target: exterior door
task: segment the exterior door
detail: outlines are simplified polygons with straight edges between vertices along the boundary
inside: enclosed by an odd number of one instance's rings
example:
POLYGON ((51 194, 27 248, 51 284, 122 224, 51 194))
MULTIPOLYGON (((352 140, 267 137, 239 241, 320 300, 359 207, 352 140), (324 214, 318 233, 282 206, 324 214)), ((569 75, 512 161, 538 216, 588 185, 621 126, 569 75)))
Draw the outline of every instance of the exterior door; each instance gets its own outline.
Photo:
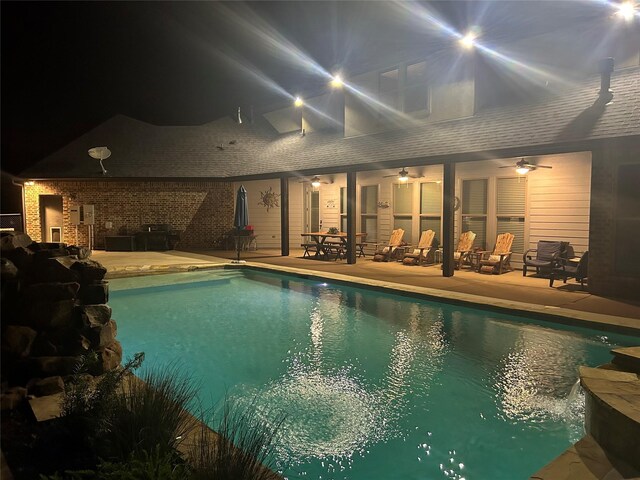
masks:
POLYGON ((63 200, 61 195, 40 195, 39 199, 41 235, 42 241, 47 242, 62 242, 63 220, 63 200))
POLYGON ((319 191, 311 187, 305 187, 305 216, 304 227, 306 232, 315 232, 320 231, 320 214, 319 191))

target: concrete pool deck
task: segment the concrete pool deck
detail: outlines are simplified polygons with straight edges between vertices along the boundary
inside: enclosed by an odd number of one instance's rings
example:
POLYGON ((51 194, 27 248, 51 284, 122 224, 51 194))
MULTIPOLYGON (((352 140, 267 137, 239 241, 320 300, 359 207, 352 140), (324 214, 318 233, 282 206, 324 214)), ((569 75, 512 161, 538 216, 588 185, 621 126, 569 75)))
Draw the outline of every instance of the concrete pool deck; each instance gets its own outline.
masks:
MULTIPOLYGON (((273 269, 300 275, 315 275, 333 280, 360 283, 369 287, 393 289, 407 295, 418 296, 422 295, 460 303, 472 303, 504 310, 527 312, 540 316, 552 316, 561 322, 640 336, 640 300, 631 300, 600 297, 581 290, 580 285, 571 281, 566 284, 558 281, 551 289, 548 279, 531 275, 523 278, 521 270, 499 275, 485 275, 463 269, 455 272, 453 277, 442 277, 439 265, 427 266, 407 266, 397 262, 383 263, 374 262, 367 258, 359 258, 356 264, 350 265, 343 261, 322 261, 302 258, 302 251, 293 250, 290 256, 282 258, 276 250, 242 252, 241 258, 247 261, 246 266, 273 269)), ((93 251, 92 258, 107 267, 109 278, 217 267, 232 265, 231 260, 235 258, 235 251, 212 251, 124 252, 93 251)))

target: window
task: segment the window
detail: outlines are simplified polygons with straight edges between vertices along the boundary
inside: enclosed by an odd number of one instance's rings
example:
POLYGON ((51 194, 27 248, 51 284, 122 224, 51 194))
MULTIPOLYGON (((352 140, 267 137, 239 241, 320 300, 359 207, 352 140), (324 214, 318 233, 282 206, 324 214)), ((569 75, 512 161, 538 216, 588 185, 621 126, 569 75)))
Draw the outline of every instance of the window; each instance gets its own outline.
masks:
POLYGON ((497 226, 497 234, 509 232, 515 235, 512 247, 513 252, 524 253, 525 227, 526 195, 526 187, 527 177, 520 176, 511 178, 497 178, 497 200, 496 204, 497 226))
POLYGON ((378 188, 377 184, 372 186, 361 186, 361 232, 367 234, 366 240, 370 242, 378 240, 378 221, 377 214, 378 192, 378 188))
POLYGON ((380 101, 391 108, 398 109, 399 83, 399 69, 396 68, 391 70, 386 71, 379 74, 379 85, 380 101))
POLYGON ((441 216, 442 194, 441 182, 425 182, 420 185, 421 190, 420 195, 421 199, 420 208, 420 228, 421 232, 430 229, 434 231, 439 245, 441 237, 441 216))
POLYGON ((427 84, 427 70, 426 61, 414 63, 406 66, 406 86, 404 92, 403 104, 405 113, 410 113, 428 110, 429 92, 427 84))
POLYGON ((486 236, 487 230, 487 187, 488 183, 487 179, 478 179, 476 180, 463 180, 462 185, 462 232, 471 230, 476 233, 475 245, 485 249, 487 248, 487 240, 486 236))
POLYGON ((394 229, 401 228, 405 231, 404 239, 408 244, 413 237, 412 230, 412 200, 413 184, 393 184, 393 191, 394 229))
POLYGON ((341 187, 340 190, 340 232, 347 232, 347 191, 346 187, 341 187))
POLYGON ((379 74, 379 93, 380 101, 391 108, 408 113, 424 112, 429 110, 429 91, 427 79, 427 67, 426 60, 405 65, 401 67, 384 71, 379 74))

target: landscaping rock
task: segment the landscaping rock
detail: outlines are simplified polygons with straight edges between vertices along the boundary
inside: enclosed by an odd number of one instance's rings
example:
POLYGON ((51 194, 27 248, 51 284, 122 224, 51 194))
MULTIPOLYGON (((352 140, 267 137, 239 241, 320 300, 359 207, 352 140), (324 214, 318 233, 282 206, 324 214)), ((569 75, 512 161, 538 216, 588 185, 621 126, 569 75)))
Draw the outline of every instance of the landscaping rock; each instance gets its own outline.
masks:
POLYGON ((78 283, 80 278, 78 272, 71 268, 73 264, 77 262, 69 257, 55 257, 57 258, 40 259, 37 263, 37 277, 33 283, 41 283, 60 282, 65 283, 74 282, 78 283))
POLYGON ((27 389, 22 387, 14 387, 6 391, 3 391, 0 395, 0 407, 2 411, 13 409, 17 407, 27 396, 27 389))
POLYGON ((28 356, 31 350, 34 341, 37 335, 36 331, 26 326, 17 326, 11 325, 6 327, 2 336, 2 353, 17 358, 23 358, 28 356))
POLYGON ((41 332, 35 339, 31 347, 31 355, 35 357, 42 356, 53 356, 58 354, 58 348, 51 340, 45 332, 41 332))
POLYGON ((108 270, 98 262, 87 259, 75 262, 71 267, 71 269, 78 273, 81 281, 82 285, 87 285, 99 283, 102 281, 108 270))
POLYGON ((1 278, 3 283, 12 280, 17 279, 18 275, 18 270, 14 263, 10 260, 6 258, 2 257, 0 260, 0 266, 1 278))
POLYGON ((94 326, 86 329, 86 336, 91 342, 91 346, 95 348, 106 347, 112 344, 115 340, 117 332, 116 324, 112 319, 108 323, 103 326, 94 326))
POLYGON ((65 387, 63 380, 61 376, 54 376, 41 379, 34 379, 27 384, 28 394, 39 397, 57 394, 58 393, 64 393, 65 387))
POLYGON ((44 301, 39 301, 27 303, 23 303, 19 316, 26 325, 34 328, 39 331, 52 328, 67 329, 74 326, 74 314, 75 300, 70 299, 59 301, 50 302, 44 301))
POLYGON ((83 285, 80 289, 78 296, 84 305, 107 304, 109 297, 109 292, 108 281, 100 281, 100 283, 88 285, 83 285))
POLYGON ((22 293, 24 301, 28 303, 37 301, 42 302, 52 302, 66 300, 75 299, 80 288, 80 284, 76 282, 60 283, 62 282, 54 282, 52 283, 41 283, 33 284, 23 289, 22 293))
POLYGON ((20 232, 3 232, 2 236, 0 239, 0 250, 3 254, 6 252, 14 250, 21 247, 23 248, 27 248, 34 242, 27 234, 20 232))
POLYGON ((107 371, 113 370, 119 366, 121 362, 122 358, 122 347, 118 341, 114 341, 112 344, 99 350, 98 352, 99 358, 99 370, 96 374, 101 374, 107 371))
POLYGON ((112 309, 108 305, 104 304, 105 305, 87 305, 80 307, 83 323, 86 327, 92 327, 103 326, 107 324, 111 318, 112 309))
POLYGON ((71 245, 72 246, 67 246, 67 250, 69 253, 69 255, 75 256, 77 259, 82 260, 90 257, 91 255, 91 250, 85 247, 81 246, 77 246, 71 245))
POLYGON ((2 257, 8 259, 15 265, 18 270, 23 276, 29 272, 30 272, 33 266, 34 254, 32 251, 25 247, 18 247, 14 249, 6 251, 2 251, 2 257))
POLYGON ((34 357, 27 359, 25 366, 29 378, 40 377, 38 378, 53 376, 63 376, 72 374, 81 360, 79 357, 71 356, 52 356, 50 357, 34 357))

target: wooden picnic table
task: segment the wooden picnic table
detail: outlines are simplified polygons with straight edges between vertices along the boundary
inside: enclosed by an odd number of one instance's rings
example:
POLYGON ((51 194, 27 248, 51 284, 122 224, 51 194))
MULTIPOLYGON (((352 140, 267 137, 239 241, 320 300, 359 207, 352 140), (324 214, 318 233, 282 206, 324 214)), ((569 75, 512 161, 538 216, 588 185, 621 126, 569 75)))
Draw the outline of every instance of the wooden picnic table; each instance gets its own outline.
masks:
MULTIPOLYGON (((346 256, 347 246, 347 232, 332 233, 324 232, 304 232, 301 236, 310 238, 311 242, 306 242, 302 244, 305 250, 302 257, 310 257, 313 252, 313 258, 325 260, 329 259, 331 254, 335 254, 337 259, 346 256), (339 241, 333 241, 334 239, 339 241)), ((355 233, 356 239, 366 237, 367 233, 355 233)))

